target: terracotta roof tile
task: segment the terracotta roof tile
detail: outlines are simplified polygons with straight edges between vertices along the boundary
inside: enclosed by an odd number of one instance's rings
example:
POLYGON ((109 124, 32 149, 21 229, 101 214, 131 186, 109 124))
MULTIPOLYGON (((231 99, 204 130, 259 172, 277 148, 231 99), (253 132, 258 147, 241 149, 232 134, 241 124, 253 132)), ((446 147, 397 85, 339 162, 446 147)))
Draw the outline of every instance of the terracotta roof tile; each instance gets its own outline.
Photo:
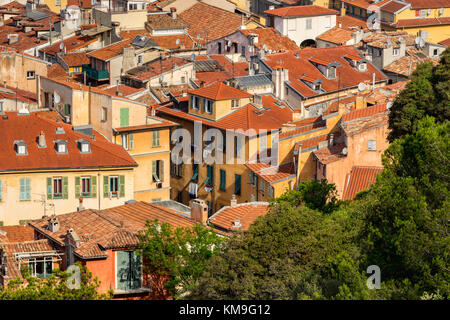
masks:
POLYGON ((345 144, 341 143, 314 151, 313 154, 318 161, 323 164, 326 164, 334 162, 346 157, 346 156, 342 154, 342 150, 346 147, 345 144))
POLYGON ((44 48, 39 50, 46 54, 56 56, 57 53, 63 53, 64 51, 69 53, 76 51, 89 45, 99 40, 98 39, 79 35, 77 35, 64 40, 62 42, 58 42, 50 46, 44 48), (64 44, 64 49, 61 50, 61 44, 64 44))
POLYGON ((90 63, 90 61, 85 52, 72 52, 74 53, 61 54, 60 57, 69 67, 79 66, 86 65, 90 63))
POLYGON ((189 25, 178 15, 176 15, 176 18, 172 18, 171 13, 161 12, 156 12, 147 15, 147 19, 146 26, 151 27, 149 28, 153 30, 157 30, 164 29, 162 30, 171 29, 186 29, 189 25))
POLYGON ((431 0, 433 1, 427 0, 407 0, 406 2, 410 3, 412 9, 420 9, 439 8, 450 8, 450 0, 431 0))
POLYGON ((34 112, 28 115, 19 115, 13 112, 6 112, 8 119, 0 121, 0 131, 3 132, 3 139, 0 140, 0 149, 4 151, 0 155, 0 171, 30 170, 76 168, 121 167, 137 166, 137 164, 121 146, 108 142, 102 135, 95 132, 95 140, 85 135, 73 131, 72 126, 64 123, 59 123, 40 116, 38 112, 34 112), (54 141, 62 139, 67 141, 67 154, 57 154, 54 145, 54 141), (91 153, 87 154, 81 154, 79 150, 77 140, 84 139, 89 141, 91 146, 91 153), (18 140, 23 140, 27 146, 27 155, 17 155, 13 143, 18 140), (47 145, 47 148, 38 148, 36 140, 41 131, 44 132, 47 145), (56 127, 64 127, 65 134, 56 134, 56 127))
POLYGON ((252 97, 253 95, 244 91, 238 89, 227 85, 221 82, 217 82, 212 85, 197 89, 191 90, 190 89, 189 94, 197 95, 203 97, 213 100, 217 101, 218 100, 226 100, 231 99, 248 97, 252 97))
POLYGON ((381 10, 384 11, 391 13, 395 13, 408 6, 408 4, 404 2, 396 1, 390 1, 385 4, 381 6, 380 7, 381 10))
POLYGON ((103 48, 93 51, 87 54, 90 57, 92 57, 103 61, 107 61, 113 58, 122 54, 123 50, 123 48, 127 48, 131 46, 131 42, 135 39, 126 39, 119 41, 112 44, 103 48))
POLYGON ((377 106, 371 107, 364 109, 360 109, 350 112, 348 115, 353 113, 353 115, 358 111, 362 111, 367 109, 371 109, 371 111, 361 113, 359 117, 350 121, 342 121, 341 126, 347 136, 351 136, 370 129, 383 126, 388 127, 388 112, 385 105, 382 104, 377 106))
POLYGON ((449 47, 450 45, 450 38, 444 40, 440 42, 439 43, 439 44, 449 47))
POLYGON ((22 102, 29 103, 33 103, 37 104, 37 97, 35 93, 7 86, 6 87, 2 86, 1 88, 0 86, 0 99, 4 99, 15 100, 22 102))
POLYGON ((352 31, 337 27, 335 27, 330 30, 318 36, 317 39, 325 41, 339 45, 344 45, 350 40, 353 38, 353 33, 352 31))
POLYGON ((223 207, 208 219, 209 222, 218 227, 227 230, 228 232, 239 231, 248 231, 251 224, 253 224, 258 217, 263 216, 267 214, 269 210, 269 203, 265 202, 253 202, 251 203, 246 203, 238 204, 232 207, 228 206, 223 207), (235 227, 234 223, 239 221, 240 227, 235 227))
POLYGON ((417 68, 418 64, 429 61, 435 65, 439 63, 439 58, 431 58, 426 55, 423 51, 415 48, 411 48, 406 50, 407 55, 404 56, 383 68, 383 70, 394 73, 409 77, 412 73, 417 68))
POLYGON ((299 49, 295 42, 288 37, 282 35, 277 31, 273 28, 258 28, 254 29, 243 29, 239 31, 247 37, 251 34, 255 34, 258 35, 258 41, 254 46, 260 49, 265 45, 266 45, 268 49, 276 52, 281 51, 295 50, 299 49))
POLYGON ((1 232, 0 235, 0 242, 17 242, 30 241, 34 240, 34 229, 26 225, 18 225, 14 226, 4 226, 0 227, 0 231, 4 231, 7 234, 3 236, 1 232))
POLYGON ((173 69, 179 67, 192 63, 192 62, 186 59, 174 56, 168 58, 162 59, 157 59, 143 65, 131 69, 126 72, 125 77, 145 82, 149 81, 149 80, 173 69))
POLYGON ((337 15, 338 11, 335 10, 313 5, 305 5, 303 6, 293 6, 283 7, 271 10, 269 10, 263 12, 269 15, 273 15, 283 17, 292 17, 307 16, 330 15, 337 15))
POLYGON ((358 167, 356 166, 351 169, 351 172, 347 175, 343 193, 343 200, 353 200, 357 193, 361 191, 366 190, 376 181, 376 176, 383 171, 383 167, 358 167))
POLYGON ((270 184, 275 183, 288 178, 295 176, 296 172, 295 171, 295 166, 293 162, 285 163, 278 166, 272 166, 268 164, 261 162, 256 163, 246 163, 245 166, 250 170, 257 174, 261 178, 270 184))
POLYGON ((423 26, 445 25, 449 25, 450 23, 450 17, 442 17, 438 18, 427 18, 405 19, 400 19, 395 23, 384 23, 398 28, 418 27, 423 26))

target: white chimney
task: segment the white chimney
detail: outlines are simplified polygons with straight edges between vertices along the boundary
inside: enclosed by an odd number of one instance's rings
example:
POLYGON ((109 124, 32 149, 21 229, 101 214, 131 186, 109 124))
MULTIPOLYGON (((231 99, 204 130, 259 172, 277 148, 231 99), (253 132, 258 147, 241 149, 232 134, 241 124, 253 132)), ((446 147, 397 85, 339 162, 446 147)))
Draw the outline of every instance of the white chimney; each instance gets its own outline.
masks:
POLYGON ((60 226, 58 218, 56 216, 52 216, 49 220, 48 229, 49 227, 50 232, 54 233, 55 232, 59 231, 60 226))
POLYGON ((86 210, 85 209, 85 207, 83 205, 83 197, 79 197, 79 206, 77 208, 78 213, 80 211, 86 210))
POLYGON ((43 133, 42 129, 38 137, 38 147, 40 148, 44 148, 48 147, 46 145, 46 141, 44 131, 43 133))
POLYGON ((170 10, 172 19, 176 19, 177 17, 177 11, 176 13, 177 9, 175 7, 171 7, 170 10))

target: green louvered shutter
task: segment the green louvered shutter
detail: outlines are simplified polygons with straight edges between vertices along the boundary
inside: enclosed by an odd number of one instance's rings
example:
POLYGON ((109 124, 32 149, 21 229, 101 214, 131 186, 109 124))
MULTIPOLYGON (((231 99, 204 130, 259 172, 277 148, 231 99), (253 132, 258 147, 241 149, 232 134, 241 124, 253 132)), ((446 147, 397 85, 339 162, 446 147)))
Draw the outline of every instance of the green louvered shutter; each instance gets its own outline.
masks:
POLYGON ((135 134, 131 133, 129 135, 129 148, 127 149, 132 150, 134 149, 134 135, 135 134))
POLYGON ((52 199, 52 179, 51 177, 47 177, 47 199, 52 199))
POLYGON ((103 196, 106 198, 110 197, 109 196, 109 176, 104 176, 103 191, 103 196))
POLYGON ((25 186, 26 199, 24 200, 31 200, 31 193, 30 178, 25 178, 26 188, 25 186))
POLYGON ((63 177, 62 181, 63 183, 63 187, 62 194, 63 192, 62 198, 64 199, 68 199, 68 177, 63 177))
POLYGON ((240 195, 241 193, 241 175, 235 174, 235 192, 233 192, 237 195, 240 195))
POLYGON ((159 178, 162 183, 164 180, 164 161, 162 160, 160 160, 159 173, 159 178))
POLYGON ((75 177, 75 198, 78 199, 80 197, 81 193, 80 181, 80 177, 76 176, 78 177, 75 177))
POLYGON ((207 175, 208 181, 207 185, 209 186, 212 186, 213 184, 213 167, 211 166, 207 166, 207 175))
POLYGON ((198 181, 198 168, 199 168, 198 164, 193 164, 193 175, 192 180, 194 181, 198 181))
POLYGON ((91 198, 96 198, 97 196, 97 177, 95 176, 91 176, 91 198))
POLYGON ((222 190, 226 190, 226 174, 225 170, 222 170, 221 168, 220 173, 220 189, 222 190))
POLYGON ((153 182, 155 178, 156 181, 157 175, 157 165, 156 161, 152 161, 152 176, 151 181, 153 182))
POLYGON ((120 111, 120 125, 121 127, 125 127, 129 126, 129 109, 127 108, 121 108, 120 111))
POLYGON ((125 177, 124 175, 120 175, 119 178, 119 196, 121 197, 125 197, 125 177))

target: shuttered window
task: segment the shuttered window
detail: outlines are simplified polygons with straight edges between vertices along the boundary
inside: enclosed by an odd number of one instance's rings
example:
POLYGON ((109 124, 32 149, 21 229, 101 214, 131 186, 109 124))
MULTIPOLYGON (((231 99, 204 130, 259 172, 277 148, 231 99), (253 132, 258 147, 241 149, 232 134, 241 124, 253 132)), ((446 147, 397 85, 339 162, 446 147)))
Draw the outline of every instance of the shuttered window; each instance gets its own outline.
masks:
POLYGON ((121 108, 120 111, 120 125, 121 127, 125 127, 129 126, 129 108, 121 108))
POLYGON ((198 168, 199 168, 198 164, 193 164, 193 173, 192 180, 196 182, 198 181, 198 168))
POLYGON ((213 182, 213 167, 211 166, 207 166, 207 174, 206 185, 208 186, 212 186, 213 182))
POLYGON ((226 171, 221 169, 220 172, 220 190, 224 190, 225 192, 226 188, 226 171))
POLYGON ((235 192, 233 192, 237 195, 240 195, 241 193, 241 175, 235 174, 235 192))
POLYGON ((126 291, 139 289, 142 285, 142 268, 141 257, 134 251, 116 251, 116 287, 117 289, 126 291))
POLYGON ((154 132, 153 130, 152 137, 152 147, 159 147, 160 145, 160 132, 159 130, 155 130, 154 132))
POLYGON ((27 201, 31 200, 30 191, 31 187, 30 186, 30 178, 21 178, 20 181, 20 201, 27 201))

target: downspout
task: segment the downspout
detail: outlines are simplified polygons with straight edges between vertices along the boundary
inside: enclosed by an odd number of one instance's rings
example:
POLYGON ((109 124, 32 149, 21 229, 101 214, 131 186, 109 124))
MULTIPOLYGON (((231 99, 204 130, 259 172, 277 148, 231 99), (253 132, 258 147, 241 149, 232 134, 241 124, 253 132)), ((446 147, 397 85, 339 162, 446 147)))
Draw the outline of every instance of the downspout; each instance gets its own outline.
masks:
POLYGON ((97 191, 98 197, 98 210, 101 210, 101 198, 100 187, 101 183, 100 178, 101 177, 100 170, 99 170, 97 175, 98 175, 97 191))
POLYGON ((88 123, 90 126, 91 122, 91 82, 89 85, 89 91, 88 96, 89 94, 88 101, 89 99, 88 104, 88 123))

